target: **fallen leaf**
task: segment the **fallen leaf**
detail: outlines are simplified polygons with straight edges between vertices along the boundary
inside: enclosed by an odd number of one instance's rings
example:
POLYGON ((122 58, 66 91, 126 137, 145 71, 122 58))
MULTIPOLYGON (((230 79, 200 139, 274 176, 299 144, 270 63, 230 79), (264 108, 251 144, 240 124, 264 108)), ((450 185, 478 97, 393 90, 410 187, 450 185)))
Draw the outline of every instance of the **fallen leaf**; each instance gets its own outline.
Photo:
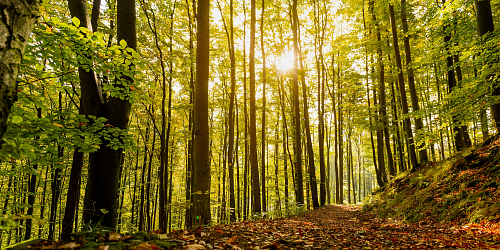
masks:
POLYGON ((183 250, 193 250, 202 249, 206 249, 205 246, 198 244, 192 244, 190 245, 185 246, 184 245, 183 250))
POLYGON ((232 244, 237 240, 238 236, 234 236, 225 243, 229 244, 232 244))
POLYGON ((113 233, 110 233, 108 237, 108 241, 119 241, 121 237, 121 235, 115 232, 111 232, 113 233))

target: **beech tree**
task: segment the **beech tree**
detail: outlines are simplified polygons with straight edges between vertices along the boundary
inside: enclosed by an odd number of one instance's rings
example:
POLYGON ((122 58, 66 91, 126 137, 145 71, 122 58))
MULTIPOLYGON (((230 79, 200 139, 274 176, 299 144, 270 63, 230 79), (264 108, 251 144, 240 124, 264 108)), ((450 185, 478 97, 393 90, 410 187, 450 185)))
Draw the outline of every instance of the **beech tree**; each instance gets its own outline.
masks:
POLYGON ((194 135, 192 185, 191 198, 193 205, 191 209, 191 221, 186 225, 189 227, 199 225, 205 225, 211 221, 210 200, 210 179, 209 142, 208 97, 209 63, 209 26, 210 0, 202 0, 197 2, 197 36, 196 59, 196 80, 194 92, 194 135))
POLYGON ((3 39, 0 40, 0 149, 4 141, 1 139, 7 128, 7 118, 10 112, 11 107, 17 98, 17 79, 22 58, 26 44, 39 10, 40 0, 8 0, 0 3, 0 9, 3 11, 0 15, 0 25, 3 39))

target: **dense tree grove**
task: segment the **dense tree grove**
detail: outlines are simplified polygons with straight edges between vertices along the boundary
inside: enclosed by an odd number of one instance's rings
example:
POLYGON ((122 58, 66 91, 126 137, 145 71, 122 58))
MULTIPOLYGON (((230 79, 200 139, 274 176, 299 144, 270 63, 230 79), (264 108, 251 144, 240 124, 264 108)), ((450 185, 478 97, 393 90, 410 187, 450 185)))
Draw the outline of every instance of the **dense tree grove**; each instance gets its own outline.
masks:
POLYGON ((168 1, 134 0, 58 0, 49 2, 9 1, 1 4, 0 33, 0 135, 2 139, 0 154, 0 247, 32 238, 70 239, 73 232, 100 227, 112 228, 121 232, 160 230, 164 232, 213 223, 225 223, 262 217, 277 218, 329 204, 360 203, 377 187, 385 185, 400 172, 415 170, 431 161, 439 161, 482 141, 500 129, 499 45, 498 27, 500 0, 398 1, 389 0, 301 1, 172 0, 168 1))

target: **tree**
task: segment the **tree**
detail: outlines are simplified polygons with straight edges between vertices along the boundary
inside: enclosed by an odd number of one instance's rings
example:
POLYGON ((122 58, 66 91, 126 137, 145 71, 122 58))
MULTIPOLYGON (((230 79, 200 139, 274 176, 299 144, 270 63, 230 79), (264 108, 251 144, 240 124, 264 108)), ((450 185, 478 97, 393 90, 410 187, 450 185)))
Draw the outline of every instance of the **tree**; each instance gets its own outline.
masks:
POLYGON ((197 7, 197 30, 196 67, 196 80, 194 92, 194 136, 192 186, 192 195, 191 200, 193 204, 191 215, 191 221, 187 226, 203 225, 207 224, 211 221, 210 204, 210 184, 211 180, 210 173, 209 138, 208 103, 209 58, 209 20, 210 0, 199 0, 197 7))
MULTIPOLYGON (((410 97, 412 102, 412 106, 413 112, 417 112, 420 110, 417 92, 416 90, 414 78, 414 73, 412 64, 412 60, 410 44, 410 40, 408 32, 408 26, 406 8, 406 0, 401 0, 401 18, 404 35, 403 37, 405 53, 406 60, 406 64, 408 79, 408 85, 410 93, 410 97)), ((415 125, 417 137, 418 137, 418 134, 424 134, 422 118, 420 115, 415 118, 415 125)), ((419 151, 420 161, 423 162, 428 162, 428 156, 425 144, 425 140, 420 147, 418 153, 419 151)))
POLYGON ((250 42, 249 68, 250 74, 250 157, 251 179, 251 188, 253 212, 256 213, 260 213, 261 211, 260 186, 259 183, 259 177, 258 164, 257 151, 256 118, 256 103, 255 76, 255 39, 256 11, 255 0, 251 0, 251 19, 250 42))
POLYGON ((261 43, 261 48, 263 64, 262 73, 262 82, 263 86, 262 93, 263 98, 262 117, 262 124, 261 145, 261 177, 262 199, 262 209, 265 214, 267 211, 266 186, 266 175, 265 177, 266 169, 266 110, 266 60, 264 38, 264 20, 265 0, 262 0, 261 18, 261 22, 260 26, 261 30, 261 35, 260 39, 261 43))
MULTIPOLYGON (((491 39, 491 34, 494 30, 493 17, 491 7, 490 0, 475 0, 474 4, 476 12, 476 19, 477 23, 478 33, 483 42, 486 42, 491 39)), ((497 103, 490 106, 490 111, 492 115, 497 132, 500 132, 500 103, 497 103)), ((500 87, 495 86, 493 89, 492 96, 500 96, 500 87)), ((487 65, 490 67, 492 65, 487 65)))
MULTIPOLYGON (((395 57, 398 73, 398 79, 399 85, 400 99, 403 115, 405 115, 409 113, 407 97, 406 96, 406 89, 402 69, 401 57, 399 49, 399 45, 396 26, 393 5, 390 4, 389 7, 390 13, 391 27, 393 38, 393 45, 395 57)), ((417 161, 415 148, 413 135, 410 118, 407 115, 404 120, 404 127, 409 145, 408 146, 409 150, 408 152, 411 165, 412 169, 416 169, 420 166, 417 161)))
POLYGON ((17 79, 19 70, 25 47, 38 13, 39 9, 40 0, 8 0, 0 2, 0 8, 2 12, 0 15, 0 27, 2 27, 2 38, 0 41, 0 149, 4 141, 1 139, 7 128, 7 118, 10 112, 11 107, 17 98, 17 79))
MULTIPOLYGON (((105 141, 103 146, 89 156, 89 171, 85 197, 84 202, 84 223, 94 225, 98 224, 105 227, 115 228, 117 224, 118 192, 120 175, 123 158, 123 148, 114 149, 109 145, 109 141, 105 141)), ((82 100, 85 116, 106 117, 108 125, 123 130, 127 130, 131 108, 131 102, 123 97, 111 96, 104 100, 102 90, 94 72, 85 70, 80 67, 79 72, 82 94, 82 100)), ((135 50, 137 46, 136 39, 136 19, 135 0, 118 0, 117 5, 117 37, 118 41, 124 40, 130 49, 135 50)), ((69 7, 72 14, 82 20, 79 24, 89 26, 88 16, 85 1, 68 1, 69 7)), ((133 78, 129 76, 123 76, 119 81, 118 85, 123 91, 133 84, 133 78)))
POLYGON ((302 160, 301 137, 300 122, 301 124, 300 115, 299 97, 298 78, 298 56, 299 52, 298 43, 298 31, 297 0, 293 0, 292 7, 292 21, 293 43, 294 50, 293 73, 293 99, 295 126, 294 149, 295 160, 296 176, 295 178, 297 187, 296 192, 296 203, 303 205, 304 203, 303 183, 302 166, 302 160))

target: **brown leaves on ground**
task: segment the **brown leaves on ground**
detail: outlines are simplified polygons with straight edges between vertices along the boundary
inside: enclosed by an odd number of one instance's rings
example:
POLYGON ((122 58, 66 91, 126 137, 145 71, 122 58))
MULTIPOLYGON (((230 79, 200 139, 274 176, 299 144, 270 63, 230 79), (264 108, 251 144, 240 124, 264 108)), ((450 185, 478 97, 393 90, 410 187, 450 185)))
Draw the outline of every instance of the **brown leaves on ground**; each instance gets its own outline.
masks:
POLYGON ((500 225, 494 223, 472 224, 461 226, 450 224, 437 224, 426 221, 410 224, 405 224, 393 219, 379 219, 371 212, 362 212, 360 206, 348 205, 329 205, 289 218, 270 220, 242 221, 226 225, 220 225, 210 228, 201 228, 189 230, 178 230, 168 234, 154 234, 157 242, 161 240, 161 244, 156 245, 151 242, 139 241, 130 236, 123 236, 111 232, 101 239, 102 243, 93 247, 83 242, 78 243, 74 242, 65 244, 42 242, 30 245, 28 249, 91 249, 108 250, 119 249, 142 250, 172 249, 158 247, 166 243, 177 244, 173 249, 192 250, 201 249, 500 249, 500 225), (134 241, 134 244, 124 243, 134 241))
POLYGON ((462 227, 424 223, 414 224, 403 224, 394 220, 387 220, 376 218, 372 213, 362 212, 359 206, 335 205, 329 205, 291 218, 271 220, 243 221, 227 225, 221 225, 207 230, 206 235, 202 237, 194 232, 186 231, 176 236, 184 238, 188 235, 193 235, 196 239, 186 241, 178 249, 442 249, 489 249, 500 248, 500 236, 498 231, 481 229, 471 225, 462 227))

